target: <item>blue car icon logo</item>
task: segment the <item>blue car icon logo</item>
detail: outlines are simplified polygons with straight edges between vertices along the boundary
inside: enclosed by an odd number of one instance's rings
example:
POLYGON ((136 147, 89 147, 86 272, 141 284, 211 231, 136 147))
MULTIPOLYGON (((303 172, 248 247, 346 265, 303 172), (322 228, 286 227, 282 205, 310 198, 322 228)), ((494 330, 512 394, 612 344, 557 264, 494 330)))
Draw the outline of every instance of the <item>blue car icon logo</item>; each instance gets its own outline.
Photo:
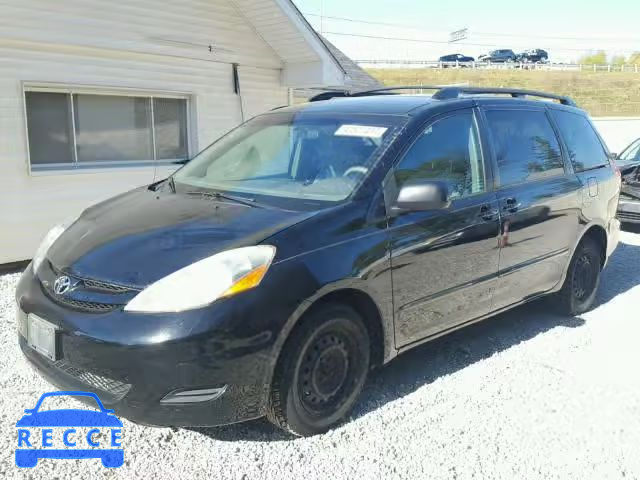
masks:
POLYGON ((100 458, 104 467, 113 468, 122 466, 125 457, 121 443, 122 422, 114 415, 114 410, 106 409, 96 394, 90 392, 62 391, 45 393, 40 398, 33 409, 25 409, 25 415, 15 424, 18 429, 18 447, 15 452, 16 466, 24 468, 35 467, 39 459, 73 459, 100 458), (41 406, 46 397, 81 396, 93 398, 100 410, 99 411, 78 409, 61 409, 41 411, 41 406), (85 434, 75 428, 87 430, 85 434))

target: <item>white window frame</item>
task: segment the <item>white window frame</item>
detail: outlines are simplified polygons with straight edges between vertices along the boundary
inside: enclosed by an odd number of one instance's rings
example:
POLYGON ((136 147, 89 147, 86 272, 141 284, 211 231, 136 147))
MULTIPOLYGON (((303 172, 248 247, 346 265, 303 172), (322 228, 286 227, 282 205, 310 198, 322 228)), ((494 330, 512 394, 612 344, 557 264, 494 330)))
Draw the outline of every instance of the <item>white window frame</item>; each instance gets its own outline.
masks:
POLYGON ((192 93, 169 91, 111 87, 58 84, 22 82, 22 96, 28 171, 31 175, 69 173, 94 172, 98 170, 126 169, 174 165, 178 162, 183 162, 185 159, 173 159, 125 160, 90 162, 77 162, 77 155, 73 96, 82 94, 133 97, 142 97, 150 99, 152 150, 155 158, 157 150, 155 138, 154 99, 159 98, 180 99, 186 101, 187 158, 191 157, 196 149, 195 124, 195 102, 192 93), (72 118, 71 139, 73 147, 73 157, 71 162, 65 163, 54 163, 43 165, 33 165, 31 161, 28 128, 26 92, 60 93, 69 95, 69 99, 72 118))

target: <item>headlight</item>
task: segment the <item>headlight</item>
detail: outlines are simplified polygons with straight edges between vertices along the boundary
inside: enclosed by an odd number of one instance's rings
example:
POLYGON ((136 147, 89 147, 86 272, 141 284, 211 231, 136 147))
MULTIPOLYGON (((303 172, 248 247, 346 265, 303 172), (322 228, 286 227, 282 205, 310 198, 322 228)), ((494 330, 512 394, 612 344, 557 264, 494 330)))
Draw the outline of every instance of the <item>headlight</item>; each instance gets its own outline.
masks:
POLYGON ((53 244, 62 234, 75 220, 75 218, 63 222, 50 229, 41 242, 32 260, 33 271, 37 272, 49 249, 53 244))
POLYGON ((130 301, 125 307, 125 311, 150 313, 177 312, 194 309, 208 305, 221 298, 230 296, 258 286, 266 273, 275 255, 275 246, 260 245, 225 251, 191 264, 151 284, 130 301))

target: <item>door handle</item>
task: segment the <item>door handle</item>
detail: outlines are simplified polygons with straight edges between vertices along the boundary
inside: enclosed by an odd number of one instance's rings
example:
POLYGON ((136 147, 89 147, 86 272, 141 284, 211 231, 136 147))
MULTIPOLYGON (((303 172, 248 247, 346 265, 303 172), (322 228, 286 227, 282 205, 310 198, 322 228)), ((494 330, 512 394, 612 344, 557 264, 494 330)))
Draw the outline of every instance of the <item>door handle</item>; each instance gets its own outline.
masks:
POLYGON ((502 206, 503 210, 509 213, 516 213, 519 209, 521 205, 521 204, 517 202, 516 198, 512 197, 510 198, 505 199, 503 207, 502 206))
POLYGON ((494 220, 499 213, 499 209, 495 209, 490 205, 483 205, 480 210, 480 218, 481 218, 486 221, 490 221, 494 220))

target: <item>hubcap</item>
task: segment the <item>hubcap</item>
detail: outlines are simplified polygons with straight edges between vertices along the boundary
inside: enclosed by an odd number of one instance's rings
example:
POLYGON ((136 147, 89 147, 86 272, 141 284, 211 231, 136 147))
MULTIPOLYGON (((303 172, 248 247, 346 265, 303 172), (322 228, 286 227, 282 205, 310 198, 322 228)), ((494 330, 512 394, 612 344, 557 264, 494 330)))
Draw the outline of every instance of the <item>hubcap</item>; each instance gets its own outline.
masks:
POLYGON ((307 410, 319 414, 331 411, 338 407, 348 392, 345 392, 350 371, 350 363, 349 345, 343 337, 336 333, 327 333, 314 340, 305 353, 303 360, 300 366, 299 383, 300 400, 307 410))

